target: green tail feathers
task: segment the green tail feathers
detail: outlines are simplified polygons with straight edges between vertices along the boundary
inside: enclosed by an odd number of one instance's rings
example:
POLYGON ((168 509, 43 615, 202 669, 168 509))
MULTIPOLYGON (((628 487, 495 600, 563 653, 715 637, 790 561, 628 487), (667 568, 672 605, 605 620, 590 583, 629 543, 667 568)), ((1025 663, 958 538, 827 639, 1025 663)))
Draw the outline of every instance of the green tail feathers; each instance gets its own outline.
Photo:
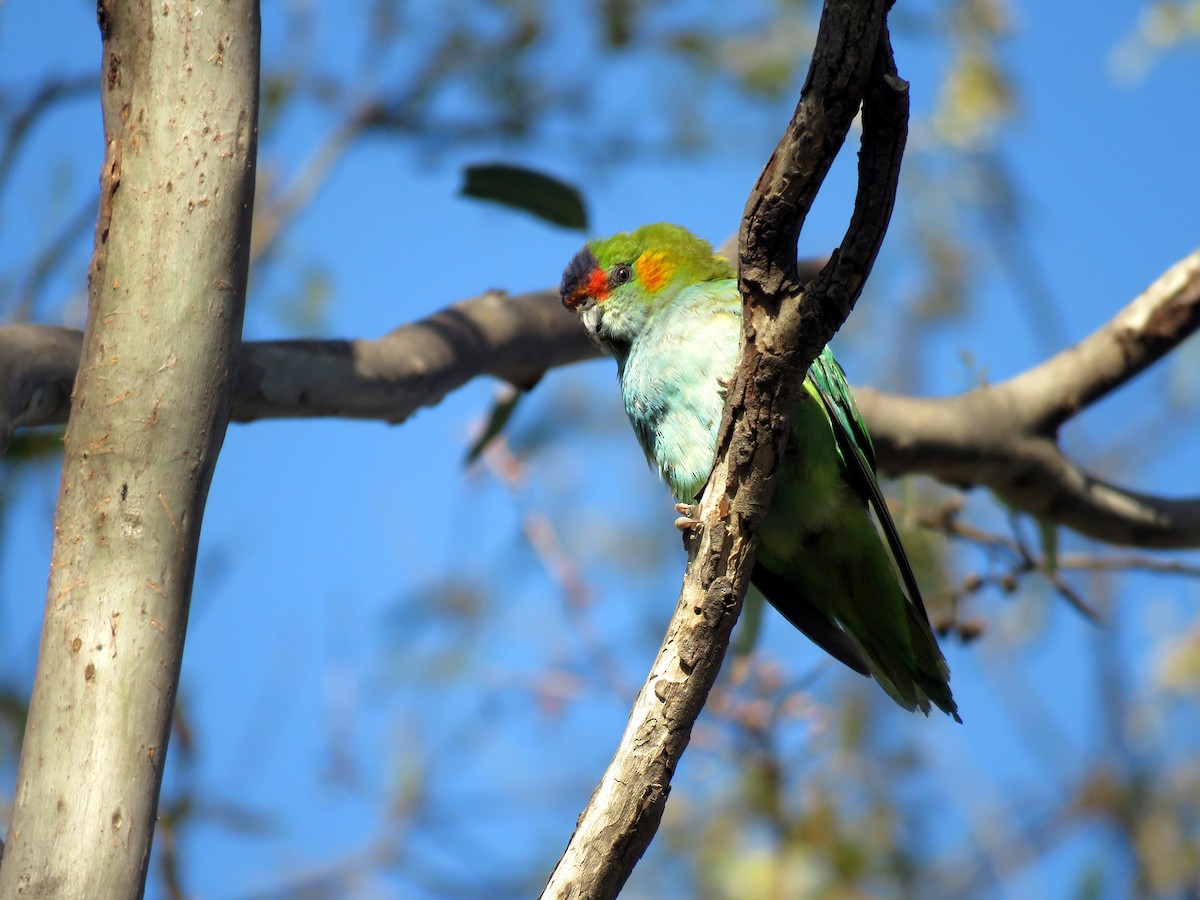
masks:
MULTIPOLYGON (((904 593, 883 547, 864 508, 859 505, 855 522, 843 520, 840 527, 806 535, 789 549, 787 565, 781 572, 777 541, 773 552, 761 552, 753 576, 753 582, 783 616, 825 651, 855 671, 871 675, 899 706, 928 714, 934 705, 961 723, 949 685, 949 670, 917 595, 914 602, 904 593)), ((764 540, 771 532, 764 529, 764 540)))
POLYGON ((873 676, 893 700, 906 709, 928 713, 934 705, 961 723, 949 685, 949 669, 939 648, 898 533, 876 481, 873 448, 839 365, 827 349, 811 367, 807 394, 794 412, 792 432, 776 491, 764 528, 754 582, 778 610, 819 646, 856 671, 873 676))

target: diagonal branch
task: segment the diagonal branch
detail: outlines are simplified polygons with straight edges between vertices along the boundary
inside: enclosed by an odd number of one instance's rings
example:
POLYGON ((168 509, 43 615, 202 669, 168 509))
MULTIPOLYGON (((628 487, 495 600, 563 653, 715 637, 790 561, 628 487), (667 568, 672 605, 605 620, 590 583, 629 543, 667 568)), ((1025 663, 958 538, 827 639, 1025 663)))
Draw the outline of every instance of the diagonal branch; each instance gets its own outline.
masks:
POLYGON ((794 116, 747 203, 740 240, 740 279, 746 310, 746 344, 728 394, 715 466, 700 504, 701 534, 693 546, 675 613, 617 750, 550 879, 544 897, 611 897, 617 894, 658 828, 676 767, 723 660, 753 564, 758 527, 768 505, 790 415, 809 365, 850 311, 877 252, 891 210, 907 122, 907 86, 897 78, 884 80, 891 61, 884 30, 884 2, 826 3, 809 76, 794 116), (796 278, 796 239, 806 213, 870 85, 875 109, 865 108, 859 197, 843 244, 811 288, 803 292, 796 278), (877 162, 892 159, 890 170, 877 162))
POLYGON ((980 387, 959 396, 937 399, 898 397, 863 388, 855 396, 871 431, 882 469, 892 473, 924 473, 953 484, 988 487, 1009 505, 1110 543, 1166 549, 1200 546, 1200 497, 1162 498, 1119 487, 1088 473, 1062 451, 1054 434, 1062 423, 1144 370, 1200 328, 1200 253, 1199 249, 1170 268, 1116 316, 1072 348, 1000 384, 980 387))
POLYGON ((1195 250, 1166 271, 1109 322, 1072 347, 1009 380, 1000 388, 1014 395, 1014 405, 1022 409, 1027 429, 1052 434, 1073 416, 1158 361, 1178 344, 1180 335, 1193 333, 1200 324, 1200 249, 1195 250))

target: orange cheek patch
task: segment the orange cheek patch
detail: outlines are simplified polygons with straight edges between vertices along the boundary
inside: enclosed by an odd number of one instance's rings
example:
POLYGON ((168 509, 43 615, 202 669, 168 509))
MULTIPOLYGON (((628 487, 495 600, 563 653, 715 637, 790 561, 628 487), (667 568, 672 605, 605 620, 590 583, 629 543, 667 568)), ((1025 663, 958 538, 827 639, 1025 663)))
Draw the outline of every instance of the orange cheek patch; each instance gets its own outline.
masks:
POLYGON ((662 252, 655 251, 646 251, 637 260, 635 264, 639 279, 648 292, 655 292, 665 285, 675 271, 675 267, 662 252))
POLYGON ((600 302, 607 298, 609 292, 607 276, 603 270, 597 268, 592 271, 587 280, 585 289, 585 293, 593 297, 595 301, 600 302))

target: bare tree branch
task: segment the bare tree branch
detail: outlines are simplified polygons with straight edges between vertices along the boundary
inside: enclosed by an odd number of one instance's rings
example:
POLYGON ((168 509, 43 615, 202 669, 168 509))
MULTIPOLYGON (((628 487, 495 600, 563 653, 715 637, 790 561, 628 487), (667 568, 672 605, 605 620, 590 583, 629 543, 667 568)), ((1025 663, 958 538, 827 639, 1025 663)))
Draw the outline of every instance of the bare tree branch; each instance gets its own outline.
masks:
POLYGON ((1163 357, 1179 343, 1180 335, 1192 334, 1200 324, 1200 248, 1176 263, 1105 325, 1072 347, 1007 381, 1001 389, 1014 394, 1014 406, 1022 411, 1027 429, 1053 435, 1062 424, 1163 357))
MULTIPOLYGON (((524 389, 534 386, 547 370, 598 355, 573 316, 562 308, 556 291, 547 290, 510 297, 494 292, 466 300, 374 340, 286 340, 242 343, 234 395, 233 420, 245 422, 277 418, 342 417, 400 423, 421 407, 436 405, 446 394, 480 375, 492 375, 524 389)), ((78 364, 82 336, 78 331, 52 326, 19 324, 0 327, 0 451, 5 447, 16 427, 64 423, 70 410, 70 390, 78 364)))
MULTIPOLYGON (((1144 370, 1200 327, 1200 253, 1199 249, 1170 268, 1115 317, 1079 344, 1000 384, 948 398, 926 399, 886 395, 864 387, 855 391, 875 443, 881 468, 891 474, 921 472, 960 486, 987 486, 1011 505, 1110 543, 1162 548, 1200 547, 1200 497, 1168 499, 1121 488, 1089 474, 1060 451, 1055 434, 1062 423, 1144 370)), ((551 290, 507 298, 495 292, 462 302, 377 340, 329 341, 299 340, 245 343, 235 391, 234 420, 337 416, 399 422, 480 374, 489 374, 528 388, 548 369, 597 354, 551 290)), ((65 422, 81 336, 67 329, 19 324, 0 328, 0 448, 6 446, 14 427, 65 422)), ((791 284, 811 276, 814 268, 805 265, 791 284)))
POLYGON ((268 417, 311 417, 338 416, 400 422, 423 406, 433 405, 477 375, 492 375, 524 389, 532 387, 548 369, 596 355, 575 319, 562 307, 556 292, 546 291, 511 297, 492 292, 457 304, 416 323, 406 325, 377 340, 331 341, 284 341, 247 344, 240 371, 234 411, 234 420, 245 421, 268 417))
POLYGON ((0 327, 0 450, 5 449, 17 427, 64 423, 69 415, 72 388, 79 366, 83 335, 80 331, 54 326, 18 323, 0 327))
POLYGON ((1076 346, 1000 384, 984 386, 955 397, 930 399, 891 396, 866 388, 857 391, 858 403, 871 431, 882 468, 891 473, 921 472, 953 484, 988 487, 1008 504, 1109 543, 1167 549, 1200 546, 1200 497, 1168 499, 1122 488, 1091 475, 1061 451, 1056 432, 1061 423, 1149 366, 1200 328, 1200 253, 1199 249, 1169 269, 1116 316, 1076 346))
MULTIPOLYGON (((987 486, 1009 504, 1109 543, 1159 548, 1200 547, 1200 497, 1162 498, 1119 487, 1087 473, 1060 450, 1053 433, 1064 415, 1073 416, 1138 374, 1194 333, 1200 324, 1200 249, 1173 266, 1111 320, 1075 347, 1005 382, 946 398, 901 397, 858 386, 855 394, 874 440, 881 469, 891 474, 924 473, 958 486, 987 486)), ((292 340, 244 343, 235 392, 233 418, 244 422, 270 418, 340 417, 399 422, 477 376, 489 374, 528 389, 549 369, 593 357, 598 353, 549 289, 511 298, 493 292, 462 302, 377 340, 292 340)), ((65 422, 81 339, 79 332, 56 327, 21 324, 0 327, 0 448, 6 446, 14 428, 65 422)), ((816 267, 803 265, 801 280, 815 276, 816 267)))
POLYGON ((648 678, 638 696, 621 742, 549 881, 544 897, 615 897, 658 828, 675 769, 721 665, 754 562, 758 527, 768 506, 791 412, 799 396, 804 372, 852 308, 879 247, 891 211, 907 123, 907 85, 896 77, 884 26, 885 3, 865 0, 858 3, 826 3, 806 84, 789 126, 759 179, 746 207, 740 241, 739 279, 745 303, 743 356, 730 386, 718 444, 717 461, 700 504, 701 533, 693 545, 678 604, 648 678), (861 104, 864 108, 863 152, 860 157, 860 190, 845 240, 806 292, 796 277, 796 241, 806 213, 861 104))

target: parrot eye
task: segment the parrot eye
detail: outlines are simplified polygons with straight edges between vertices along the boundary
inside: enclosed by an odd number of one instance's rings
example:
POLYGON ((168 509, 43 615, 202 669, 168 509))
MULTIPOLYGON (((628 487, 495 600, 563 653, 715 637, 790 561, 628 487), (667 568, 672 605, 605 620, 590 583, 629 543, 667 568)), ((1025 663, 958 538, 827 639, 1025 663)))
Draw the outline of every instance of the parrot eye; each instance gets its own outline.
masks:
POLYGON ((624 264, 620 264, 613 269, 612 274, 612 281, 614 285, 621 285, 630 281, 633 275, 631 266, 624 264))

